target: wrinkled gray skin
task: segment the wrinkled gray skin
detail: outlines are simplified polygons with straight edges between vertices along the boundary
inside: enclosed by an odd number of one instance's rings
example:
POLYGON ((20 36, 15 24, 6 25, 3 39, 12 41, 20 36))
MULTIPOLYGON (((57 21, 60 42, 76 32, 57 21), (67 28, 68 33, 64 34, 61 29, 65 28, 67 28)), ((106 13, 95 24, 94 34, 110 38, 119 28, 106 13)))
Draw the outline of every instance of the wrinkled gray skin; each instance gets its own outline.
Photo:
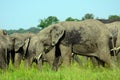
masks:
MULTIPOLYGON (((44 63, 44 61, 48 62, 52 70, 56 70, 54 69, 56 66, 57 69, 63 62, 64 64, 63 59, 61 56, 61 54, 65 56, 67 55, 62 54, 59 48, 58 44, 50 50, 49 49, 47 53, 46 51, 46 53, 42 55, 42 59, 44 63), (54 67, 54 66, 55 66, 55 67, 54 67)), ((82 63, 80 59, 76 54, 72 53, 71 52, 72 56, 71 55, 72 60, 70 61, 74 61, 77 62, 79 66, 82 66, 82 63)))
POLYGON ((1 30, 0 31, 0 68, 3 69, 7 69, 9 64, 10 58, 10 53, 13 48, 11 47, 13 47, 12 43, 13 45, 12 40, 8 35, 7 35, 5 31, 1 30))
MULTIPOLYGON (((37 64, 37 68, 41 70, 42 69, 42 65, 44 60, 48 62, 51 67, 52 67, 53 62, 55 58, 54 54, 55 56, 55 47, 53 47, 50 49, 49 50, 46 46, 46 49, 48 50, 44 51, 46 53, 41 55, 40 54, 39 50, 41 46, 39 46, 40 42, 39 43, 39 38, 36 34, 36 36, 34 36, 29 40, 24 41, 26 42, 25 44, 28 45, 26 44, 27 43, 29 43, 28 49, 26 53, 24 54, 26 54, 25 57, 25 64, 26 68, 27 68, 31 67, 33 62, 35 62, 37 64)), ((26 46, 23 47, 25 48, 26 46)))
MULTIPOLYGON (((24 44, 23 49, 27 49, 26 48, 28 49, 26 50, 24 60, 25 58, 24 62, 25 60, 25 67, 27 68, 31 67, 33 62, 35 62, 37 64, 37 68, 39 69, 43 69, 40 67, 42 67, 43 61, 44 59, 48 59, 47 60, 50 65, 51 66, 52 66, 55 52, 54 53, 55 49, 53 46, 50 50, 47 51, 47 50, 43 52, 48 53, 46 56, 46 54, 44 55, 40 55, 39 48, 42 47, 38 45, 40 44, 39 37, 36 35, 35 35, 33 36, 29 39, 28 38, 25 42, 25 46, 24 44), (50 54, 52 56, 47 56, 50 54), (41 59, 38 59, 39 56, 41 59)), ((46 49, 48 48, 46 47, 45 47, 46 49)))
MULTIPOLYGON (((46 51, 50 49, 54 46, 58 45, 58 47, 60 50, 61 57, 63 61, 63 64, 68 65, 70 65, 72 53, 71 55, 72 51, 73 53, 85 56, 93 56, 97 58, 103 62, 107 63, 110 67, 113 67, 113 65, 110 54, 109 47, 109 40, 111 37, 111 35, 105 25, 99 21, 89 19, 91 20, 87 20, 79 22, 70 21, 68 22, 63 22, 56 24, 51 25, 46 28, 42 30, 37 34, 39 37, 39 44, 38 44, 35 46, 40 45, 39 50, 37 54, 39 55, 43 54, 44 55, 46 51)), ((54 69, 57 70, 57 68, 58 67, 54 66, 54 69)), ((60 56, 55 56, 57 60, 57 58, 60 56)), ((57 55, 59 54, 58 52, 57 55)), ((55 62, 57 63, 59 62, 55 62)), ((58 64, 54 64, 56 65, 58 64)))
POLYGON ((113 47, 117 48, 118 48, 118 49, 111 51, 111 55, 114 56, 116 56, 118 62, 120 62, 120 47, 119 49, 120 45, 120 22, 119 21, 115 21, 117 22, 113 22, 105 25, 109 28, 109 29, 113 36, 113 42, 110 43, 110 50, 111 49, 115 48, 113 47), (112 47, 111 45, 112 43, 113 45, 112 47))
MULTIPOLYGON (((36 62, 38 69, 43 69, 41 68, 43 63, 44 62, 48 62, 48 63, 52 69, 53 66, 53 62, 54 63, 55 56, 59 56, 54 53, 58 53, 59 50, 58 49, 56 45, 49 48, 49 46, 45 45, 44 50, 45 54, 40 55, 40 54, 39 50, 41 46, 39 45, 40 43, 41 37, 40 39, 38 35, 34 35, 36 36, 33 36, 29 39, 26 40, 25 43, 24 47, 22 47, 26 49, 27 46, 28 48, 25 54, 26 54, 25 57, 25 66, 28 67, 26 68, 31 67, 32 63, 35 62, 36 62), (38 59, 39 56, 41 59, 38 59)), ((76 56, 78 55, 73 54, 75 55, 72 56, 76 62, 80 65, 81 65, 80 59, 76 56)), ((61 64, 62 63, 60 59, 59 62, 60 60, 59 64, 61 64)))
POLYGON ((14 48, 12 52, 13 56, 12 54, 12 58, 13 60, 12 61, 15 67, 19 67, 20 64, 22 59, 24 58, 25 54, 24 54, 26 51, 27 47, 23 49, 23 47, 25 44, 25 42, 26 40, 32 38, 30 37, 35 35, 35 34, 28 32, 26 33, 14 33, 9 36, 15 41, 13 43, 14 47, 14 48))
MULTIPOLYGON (((33 36, 29 39, 28 38, 25 42, 25 46, 24 44, 23 49, 27 49, 26 48, 28 49, 26 50, 24 60, 25 58, 24 62, 25 60, 25 66, 26 68, 31 67, 32 63, 35 62, 37 63, 38 68, 40 68, 42 63, 42 61, 39 61, 38 63, 37 58, 39 55, 36 53, 39 53, 39 48, 37 48, 41 46, 38 46, 39 42, 39 39, 37 35, 35 35, 33 36)), ((40 55, 40 57, 41 57, 41 56, 40 55)))
MULTIPOLYGON (((43 31, 43 30, 39 32, 36 36, 34 36, 29 40, 24 41, 27 42, 24 44, 29 43, 29 46, 26 52, 25 60, 25 64, 27 68, 28 67, 32 65, 32 62, 36 61, 38 65, 38 68, 42 67, 41 66, 42 61, 41 61, 40 57, 41 59, 41 54, 43 56, 51 50, 52 50, 52 47, 53 49, 55 45, 52 45, 51 39, 53 34, 52 32, 56 31, 56 29, 54 29, 48 28, 48 29, 43 31)), ((57 32, 53 33, 56 34, 58 34, 58 38, 59 36, 61 38, 59 35, 59 33, 61 33, 63 33, 61 34, 60 35, 62 36, 63 35, 64 31, 60 31, 62 30, 60 29, 59 28, 60 32, 58 30, 57 28, 57 32)), ((53 57, 52 59, 54 59, 53 57)))

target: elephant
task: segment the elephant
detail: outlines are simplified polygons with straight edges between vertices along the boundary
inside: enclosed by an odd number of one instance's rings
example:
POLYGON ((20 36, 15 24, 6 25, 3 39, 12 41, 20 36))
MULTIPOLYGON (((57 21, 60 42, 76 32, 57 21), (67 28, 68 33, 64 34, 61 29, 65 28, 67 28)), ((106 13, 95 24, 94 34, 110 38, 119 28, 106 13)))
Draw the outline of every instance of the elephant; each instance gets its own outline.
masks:
POLYGON ((108 28, 111 33, 112 33, 113 37, 113 41, 111 42, 110 42, 111 55, 115 57, 115 61, 116 59, 119 63, 120 61, 120 22, 118 21, 114 22, 106 24, 105 24, 108 28), (111 45, 112 43, 113 45, 112 47, 111 45))
POLYGON ((7 34, 4 30, 0 30, 0 35, 7 35, 7 34))
POLYGON ((8 36, 10 35, 6 35, 8 34, 3 30, 0 30, 0 68, 3 69, 7 69, 9 65, 10 59, 11 51, 13 48, 13 40, 8 36))
POLYGON ((23 49, 23 47, 25 44, 25 40, 26 40, 35 35, 36 34, 29 32, 25 32, 27 33, 14 33, 9 36, 15 41, 13 42, 14 48, 12 52, 12 62, 13 64, 16 68, 19 67, 20 64, 22 59, 23 59, 25 54, 23 53, 25 53, 27 48, 25 49, 23 49))
MULTIPOLYGON (((35 62, 37 64, 37 68, 41 70, 42 68, 42 66, 44 62, 48 62, 48 63, 53 70, 53 66, 54 60, 56 56, 61 56, 54 53, 60 53, 60 51, 57 45, 49 47, 49 44, 47 47, 47 44, 43 44, 45 45, 44 49, 44 53, 46 54, 41 54, 40 56, 40 51, 39 50, 41 46, 39 44, 41 43, 40 39, 41 41, 41 36, 43 35, 40 35, 40 37, 37 35, 35 35, 33 36, 29 39, 28 38, 25 42, 25 45, 23 47, 24 51, 26 50, 25 54, 24 52, 25 55, 24 57, 25 65, 26 68, 31 67, 33 62, 35 62), (37 58, 40 57, 40 59, 37 58)), ((76 54, 73 54, 72 56, 73 60, 75 60, 81 67, 82 65, 82 64, 79 58, 76 54)), ((62 64, 62 60, 58 60, 60 61, 59 64, 59 65, 62 64)))
POLYGON ((38 39, 37 35, 35 35, 33 36, 32 37, 25 40, 25 45, 23 47, 24 52, 25 50, 24 54, 24 58, 25 66, 26 68, 31 67, 33 62, 36 62, 36 64, 38 64, 38 68, 41 68, 39 66, 41 66, 42 62, 40 63, 39 62, 41 61, 37 62, 36 58, 36 56, 40 56, 35 53, 38 53, 38 48, 37 44, 39 43, 38 40, 38 39), (39 65, 39 64, 40 64, 40 65, 39 65))
POLYGON ((31 39, 27 39, 25 42, 25 46, 23 48, 27 49, 25 48, 27 47, 28 48, 25 54, 24 63, 25 61, 25 67, 27 68, 31 67, 33 62, 35 62, 37 65, 37 67, 40 71, 42 68, 43 62, 47 61, 50 66, 52 67, 53 62, 55 58, 54 54, 55 56, 55 47, 52 47, 49 51, 47 47, 45 48, 48 50, 43 51, 47 54, 43 54, 39 55, 40 51, 39 53, 39 47, 42 47, 38 45, 39 43, 39 38, 36 34, 36 36, 32 36, 31 39), (39 56, 39 60, 38 58, 39 56), (28 45, 30 46, 27 46, 28 45))
MULTIPOLYGON (((117 52, 116 52, 116 55, 117 55, 117 60, 120 66, 120 31, 118 32, 117 41, 116 41, 117 52)), ((119 29, 120 30, 120 29, 119 29)))
MULTIPOLYGON (((84 56, 91 56, 95 57, 99 60, 106 63, 111 67, 113 67, 115 66, 112 61, 109 49, 109 40, 110 40, 112 36, 111 34, 105 25, 101 22, 97 20, 89 19, 90 20, 79 21, 81 22, 74 21, 70 21, 62 22, 55 24, 53 24, 47 27, 40 31, 37 35, 39 38, 39 42, 35 45, 38 46, 38 52, 37 54, 39 55, 37 59, 39 60, 41 54, 44 55, 45 53, 45 51, 47 51, 51 49, 55 46, 58 45, 58 49, 61 51, 56 53, 57 55, 62 54, 60 55, 63 61, 63 64, 67 66, 67 65, 69 66, 71 62, 71 59, 72 53, 78 54, 84 56)), ((55 56, 55 60, 60 58, 59 57, 59 56, 55 56)), ((57 67, 55 66, 54 65, 54 69, 57 70, 57 67)), ((60 62, 57 62, 55 61, 56 64, 55 65, 60 62)))

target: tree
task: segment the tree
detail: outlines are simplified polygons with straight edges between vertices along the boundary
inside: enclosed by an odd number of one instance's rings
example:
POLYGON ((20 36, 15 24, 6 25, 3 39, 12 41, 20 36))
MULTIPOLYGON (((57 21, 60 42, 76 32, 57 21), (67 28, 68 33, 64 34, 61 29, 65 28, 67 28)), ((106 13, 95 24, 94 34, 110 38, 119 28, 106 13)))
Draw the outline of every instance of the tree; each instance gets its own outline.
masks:
POLYGON ((23 33, 30 32, 37 33, 41 30, 40 29, 36 27, 32 27, 28 29, 19 28, 21 29, 15 30, 4 30, 8 33, 7 34, 19 33, 23 33))
POLYGON ((88 13, 83 16, 85 17, 82 17, 82 20, 90 19, 94 19, 94 15, 89 13, 88 13))
POLYGON ((25 33, 27 31, 25 29, 21 28, 20 29, 16 31, 19 33, 25 33))
POLYGON ((80 20, 75 18, 69 17, 64 21, 80 21, 80 20))
POLYGON ((32 27, 26 30, 28 32, 38 33, 40 30, 40 29, 35 27, 32 27))
POLYGON ((40 22, 40 24, 38 24, 38 27, 41 27, 42 29, 52 24, 58 23, 59 21, 57 17, 53 16, 49 16, 49 17, 45 19, 41 19, 40 22))
POLYGON ((109 21, 120 21, 120 16, 116 15, 110 15, 108 18, 109 21))

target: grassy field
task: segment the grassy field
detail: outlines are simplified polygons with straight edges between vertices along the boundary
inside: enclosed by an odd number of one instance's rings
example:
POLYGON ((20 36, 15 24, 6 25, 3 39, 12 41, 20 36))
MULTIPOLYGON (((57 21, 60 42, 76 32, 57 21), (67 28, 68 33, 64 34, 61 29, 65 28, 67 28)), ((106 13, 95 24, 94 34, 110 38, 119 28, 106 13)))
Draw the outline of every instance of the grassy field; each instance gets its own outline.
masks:
POLYGON ((57 72, 50 70, 50 67, 46 64, 44 65, 42 70, 40 71, 35 68, 35 64, 32 68, 26 70, 23 65, 23 64, 19 67, 21 68, 16 69, 15 70, 11 64, 10 67, 7 71, 2 71, 1 69, 0 74, 0 80, 120 80, 120 69, 116 68, 118 69, 101 68, 97 67, 93 67, 93 65, 89 62, 85 63, 81 68, 77 63, 72 63, 72 66, 71 67, 67 67, 67 68, 62 66, 57 72))

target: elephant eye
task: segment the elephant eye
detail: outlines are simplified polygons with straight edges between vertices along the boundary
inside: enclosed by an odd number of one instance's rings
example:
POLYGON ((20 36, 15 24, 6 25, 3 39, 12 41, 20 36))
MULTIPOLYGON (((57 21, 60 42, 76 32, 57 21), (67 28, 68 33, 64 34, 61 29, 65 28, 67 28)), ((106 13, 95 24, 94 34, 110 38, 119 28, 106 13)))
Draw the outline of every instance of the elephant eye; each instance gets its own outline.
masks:
POLYGON ((48 46, 44 46, 44 51, 47 52, 48 52, 50 47, 48 46))
POLYGON ((48 44, 44 44, 44 48, 45 47, 51 46, 48 44))

